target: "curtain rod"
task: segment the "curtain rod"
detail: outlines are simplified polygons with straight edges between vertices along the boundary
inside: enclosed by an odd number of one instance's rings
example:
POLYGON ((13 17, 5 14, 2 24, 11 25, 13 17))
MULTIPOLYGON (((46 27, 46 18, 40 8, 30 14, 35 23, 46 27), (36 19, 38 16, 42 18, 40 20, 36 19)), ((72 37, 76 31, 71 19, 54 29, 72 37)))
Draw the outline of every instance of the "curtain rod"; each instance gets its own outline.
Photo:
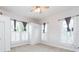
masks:
MULTIPOLYGON (((79 16, 79 15, 74 15, 76 16, 68 16, 72 18, 73 17, 79 16)), ((60 19, 57 21, 60 21, 64 19, 64 18, 60 19)), ((65 18, 67 18, 66 16, 65 18)))
POLYGON ((21 21, 14 19, 10 18, 11 20, 15 20, 19 22, 24 22, 26 21, 21 21))

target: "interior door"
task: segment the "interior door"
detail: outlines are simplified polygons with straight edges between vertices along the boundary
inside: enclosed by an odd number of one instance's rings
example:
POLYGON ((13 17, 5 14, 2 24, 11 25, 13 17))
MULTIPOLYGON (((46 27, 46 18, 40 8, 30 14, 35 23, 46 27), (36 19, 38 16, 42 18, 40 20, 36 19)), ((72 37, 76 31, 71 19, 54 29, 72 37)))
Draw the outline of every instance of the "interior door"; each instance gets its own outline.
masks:
POLYGON ((4 51, 4 23, 2 22, 0 22, 0 52, 4 51))

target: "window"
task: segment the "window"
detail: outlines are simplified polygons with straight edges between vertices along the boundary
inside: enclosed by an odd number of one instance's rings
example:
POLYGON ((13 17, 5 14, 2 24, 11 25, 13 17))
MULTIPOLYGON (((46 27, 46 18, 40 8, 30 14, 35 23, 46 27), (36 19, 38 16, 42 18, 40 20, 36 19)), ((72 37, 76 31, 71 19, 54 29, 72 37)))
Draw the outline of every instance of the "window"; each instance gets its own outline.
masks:
POLYGON ((21 22, 13 20, 11 20, 11 31, 15 31, 20 32, 28 30, 27 29, 27 22, 21 22))
POLYGON ((65 19, 62 23, 62 40, 60 40, 64 43, 67 43, 72 44, 73 42, 73 28, 74 30, 73 25, 73 19, 71 18, 69 25, 69 30, 70 28, 69 32, 67 29, 67 25, 65 19))
POLYGON ((18 22, 17 20, 16 25, 16 31, 19 32, 25 31, 23 30, 24 28, 22 22, 18 22))
POLYGON ((11 41, 14 42, 12 41, 16 42, 17 40, 17 42, 21 41, 21 42, 25 40, 28 40, 28 26, 27 22, 22 22, 14 20, 11 20, 11 41))

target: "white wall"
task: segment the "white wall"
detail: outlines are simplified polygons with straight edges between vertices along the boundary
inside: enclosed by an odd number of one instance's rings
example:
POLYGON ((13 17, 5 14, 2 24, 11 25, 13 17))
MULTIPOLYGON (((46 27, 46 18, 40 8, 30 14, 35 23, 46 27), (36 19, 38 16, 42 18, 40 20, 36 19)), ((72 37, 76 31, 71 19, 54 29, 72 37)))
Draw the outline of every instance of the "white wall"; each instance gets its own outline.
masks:
POLYGON ((71 16, 79 15, 79 8, 73 8, 71 9, 65 10, 61 12, 55 14, 49 17, 49 15, 47 19, 47 16, 43 21, 43 22, 47 22, 48 24, 48 30, 47 35, 48 33, 47 37, 48 36, 46 43, 44 41, 43 43, 51 45, 62 46, 62 47, 67 46, 68 48, 72 48, 72 45, 62 44, 59 42, 61 38, 61 34, 60 36, 61 32, 61 22, 57 21, 60 19, 71 16))
POLYGON ((5 46, 4 45, 5 49, 3 50, 8 51, 10 51, 10 38, 11 40, 10 31, 10 17, 0 15, 0 21, 4 22, 5 26, 5 33, 4 31, 5 35, 4 41, 5 40, 4 44, 5 46))
POLYGON ((41 26, 38 24, 33 23, 29 23, 29 44, 36 44, 40 43, 41 35, 41 26))

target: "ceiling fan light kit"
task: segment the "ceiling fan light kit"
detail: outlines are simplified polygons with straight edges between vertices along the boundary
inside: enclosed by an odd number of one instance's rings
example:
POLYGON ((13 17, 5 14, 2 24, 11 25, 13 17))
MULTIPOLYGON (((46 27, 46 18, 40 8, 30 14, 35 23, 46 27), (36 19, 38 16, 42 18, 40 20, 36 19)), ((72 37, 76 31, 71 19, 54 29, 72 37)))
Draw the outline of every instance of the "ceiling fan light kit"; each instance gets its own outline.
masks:
POLYGON ((32 11, 34 12, 41 13, 47 11, 47 9, 50 7, 46 6, 33 6, 32 11))

